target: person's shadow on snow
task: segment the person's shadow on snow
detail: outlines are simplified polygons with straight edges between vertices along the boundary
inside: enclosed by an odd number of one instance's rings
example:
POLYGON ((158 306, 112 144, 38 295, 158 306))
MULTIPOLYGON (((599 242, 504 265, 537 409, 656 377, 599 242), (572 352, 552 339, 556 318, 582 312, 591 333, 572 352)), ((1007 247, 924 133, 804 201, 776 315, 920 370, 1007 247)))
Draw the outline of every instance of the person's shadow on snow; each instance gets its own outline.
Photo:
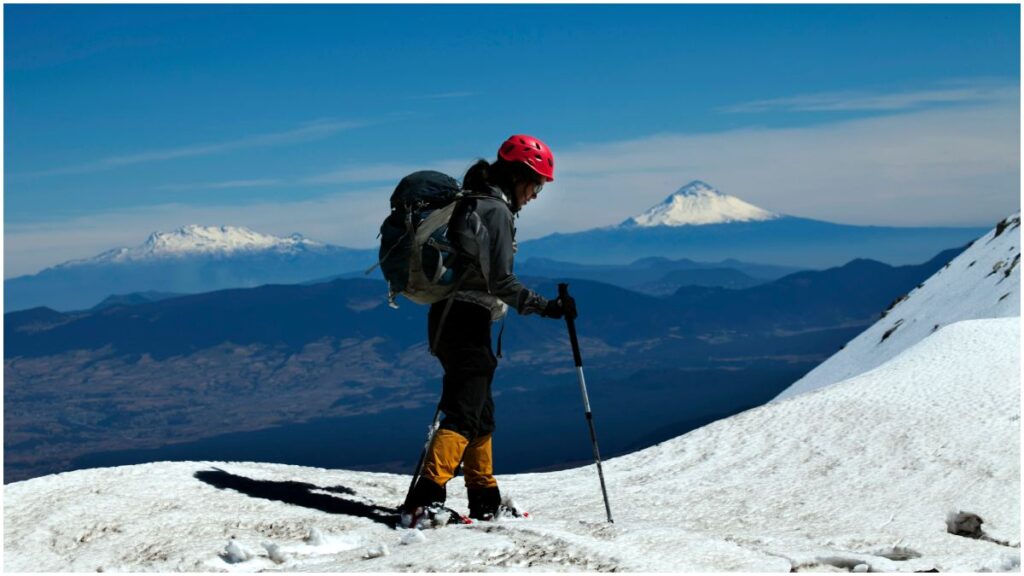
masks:
POLYGON ((361 517, 386 525, 392 528, 396 527, 398 518, 394 509, 371 504, 346 498, 342 495, 355 495, 354 490, 343 486, 322 487, 307 483, 295 481, 280 481, 258 480, 232 474, 218 468, 195 472, 194 478, 220 489, 231 489, 251 497, 272 500, 319 510, 323 512, 361 517), (331 495, 312 492, 315 490, 334 493, 331 495))

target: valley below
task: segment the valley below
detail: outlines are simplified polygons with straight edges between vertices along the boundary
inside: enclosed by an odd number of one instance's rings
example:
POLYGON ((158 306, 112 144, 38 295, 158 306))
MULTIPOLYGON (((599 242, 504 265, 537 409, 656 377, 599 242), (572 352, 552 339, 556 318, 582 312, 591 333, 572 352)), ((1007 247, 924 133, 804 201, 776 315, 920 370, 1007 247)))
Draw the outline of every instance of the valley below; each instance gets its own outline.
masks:
MULTIPOLYGON (((319 467, 404 472, 413 469, 440 393, 442 371, 426 346, 426 307, 403 303, 397 311, 386 306, 382 281, 341 278, 326 282, 225 290, 151 300, 129 298, 90 310, 69 313, 39 308, 5 314, 5 483, 76 469, 164 460, 268 460, 319 467)), ((765 403, 837 351, 881 316, 882 311, 960 253, 951 249, 920 265, 896 267, 860 259, 834 269, 799 271, 740 290, 716 286, 682 286, 669 295, 655 296, 592 280, 568 279, 580 310, 578 323, 590 397, 604 456, 609 457, 643 448, 765 403)), ((560 469, 590 459, 590 445, 564 322, 511 314, 503 326, 503 354, 495 380, 497 470, 501 473, 560 469)), ((523 277, 540 294, 555 294, 559 278, 523 277)))

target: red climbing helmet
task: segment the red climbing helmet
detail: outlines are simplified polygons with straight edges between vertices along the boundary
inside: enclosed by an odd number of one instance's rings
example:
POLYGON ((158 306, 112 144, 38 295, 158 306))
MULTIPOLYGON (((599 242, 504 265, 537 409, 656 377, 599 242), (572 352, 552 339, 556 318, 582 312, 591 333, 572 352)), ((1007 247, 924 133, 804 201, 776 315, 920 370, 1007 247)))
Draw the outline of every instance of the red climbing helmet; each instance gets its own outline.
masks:
POLYGON ((536 138, 528 135, 518 134, 510 137, 503 143, 499 150, 499 157, 504 160, 512 162, 522 162, 528 165, 538 174, 542 176, 549 182, 554 181, 554 158, 550 150, 543 142, 536 138))

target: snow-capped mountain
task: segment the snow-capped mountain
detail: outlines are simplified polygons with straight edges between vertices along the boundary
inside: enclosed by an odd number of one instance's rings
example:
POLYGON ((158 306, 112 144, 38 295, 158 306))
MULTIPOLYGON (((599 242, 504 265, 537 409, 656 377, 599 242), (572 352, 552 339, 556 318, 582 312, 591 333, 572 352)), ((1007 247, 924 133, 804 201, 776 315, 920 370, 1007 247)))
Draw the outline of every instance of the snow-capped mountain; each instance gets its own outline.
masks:
POLYGON ((136 247, 112 249, 94 257, 65 263, 60 266, 74 266, 94 264, 138 262, 163 258, 182 258, 192 256, 228 256, 245 252, 258 252, 296 253, 300 250, 323 249, 325 244, 308 239, 297 233, 284 237, 259 233, 245 227, 187 225, 170 232, 155 232, 142 244, 136 247))
POLYGON ((694 180, 677 191, 660 204, 651 208, 644 213, 626 220, 621 226, 635 226, 640 227, 699 225, 771 220, 781 216, 748 203, 734 196, 724 194, 702 181, 694 180))
POLYGON ((1020 216, 1019 212, 1002 221, 941 270, 908 294, 895 301, 879 321, 848 344, 840 351, 777 396, 777 401, 841 381, 881 365, 942 327, 963 320, 1020 316, 1020 259, 1021 249, 1020 216))
MULTIPOLYGON (((614 524, 607 523, 594 465, 556 472, 498 476, 502 491, 533 515, 531 520, 503 520, 424 531, 393 529, 392 509, 402 501, 410 476, 247 462, 167 462, 67 472, 4 486, 4 571, 373 572, 566 571, 669 572, 771 571, 940 572, 1020 571, 1019 318, 964 321, 944 327, 875 370, 811 394, 759 407, 649 448, 603 462, 614 524)), ((458 478, 448 484, 448 504, 464 510, 467 493, 458 478)))
POLYGON ((297 233, 283 237, 260 233, 244 227, 187 225, 170 232, 155 232, 139 246, 112 249, 93 257, 71 261, 44 270, 36 274, 5 280, 4 308, 8 312, 44 305, 62 311, 90 308, 111 295, 150 291, 169 292, 184 294, 231 288, 252 287, 264 284, 301 282, 366 269, 377 260, 377 250, 343 248, 308 239, 297 233))
POLYGON ((564 234, 559 233, 520 242, 519 258, 544 258, 581 264, 627 264, 641 258, 691 259, 708 261, 734 259, 761 264, 805 268, 825 268, 839 266, 858 258, 872 259, 895 265, 923 262, 941 251, 962 246, 985 232, 984 228, 948 228, 861 226, 840 224, 774 213, 718 191, 705 182, 694 180, 651 209, 618 225, 564 234))

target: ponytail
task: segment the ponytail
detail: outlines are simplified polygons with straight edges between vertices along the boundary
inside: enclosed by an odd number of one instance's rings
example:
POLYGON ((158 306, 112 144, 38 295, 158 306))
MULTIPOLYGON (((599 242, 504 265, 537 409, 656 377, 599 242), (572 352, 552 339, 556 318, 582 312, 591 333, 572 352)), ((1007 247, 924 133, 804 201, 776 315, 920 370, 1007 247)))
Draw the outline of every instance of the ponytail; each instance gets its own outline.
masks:
POLYGON ((510 162, 499 158, 493 164, 481 158, 468 169, 463 178, 462 188, 471 191, 484 192, 491 186, 497 186, 512 197, 512 191, 518 182, 535 180, 539 177, 534 170, 524 163, 520 162, 510 162))
POLYGON ((463 178, 462 187, 464 190, 481 192, 487 190, 490 184, 490 172, 491 164, 484 159, 480 159, 468 169, 463 178))

